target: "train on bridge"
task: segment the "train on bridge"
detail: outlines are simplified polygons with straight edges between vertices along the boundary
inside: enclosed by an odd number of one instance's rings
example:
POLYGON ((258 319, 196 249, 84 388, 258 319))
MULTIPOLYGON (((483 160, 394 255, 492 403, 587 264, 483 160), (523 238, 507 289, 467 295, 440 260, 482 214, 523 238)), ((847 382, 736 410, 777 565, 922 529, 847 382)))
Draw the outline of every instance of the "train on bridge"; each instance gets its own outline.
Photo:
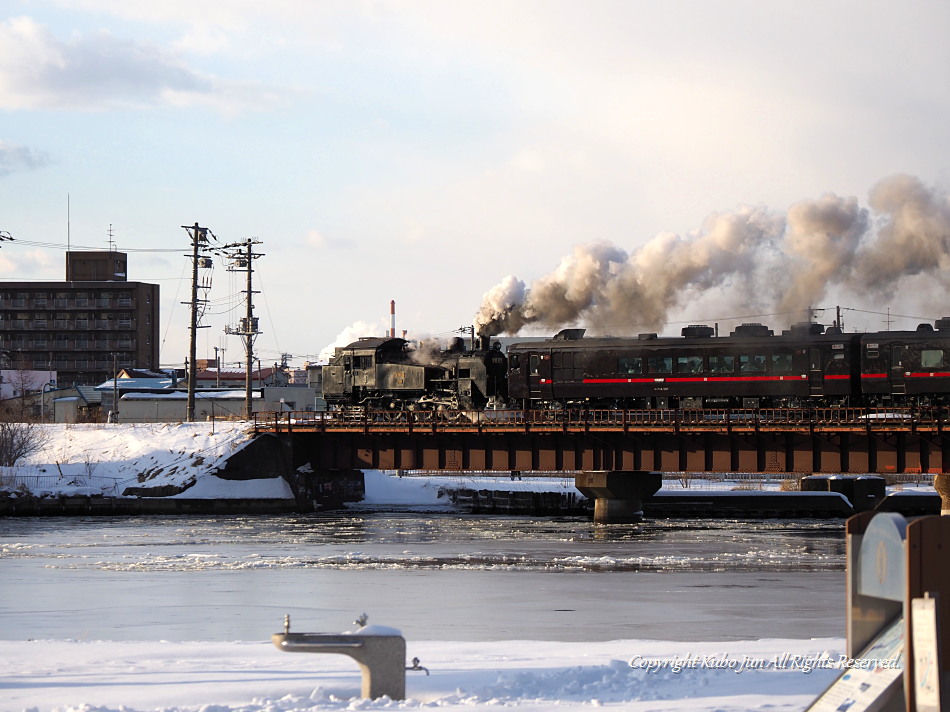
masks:
POLYGON ((950 316, 905 331, 853 333, 815 323, 796 324, 778 334, 763 324, 743 324, 726 336, 718 336, 713 326, 697 325, 684 327, 680 337, 660 337, 652 332, 635 338, 586 337, 584 329, 564 329, 551 339, 518 341, 503 352, 501 345, 481 336, 467 345, 458 338, 446 349, 419 348, 400 338, 366 338, 340 348, 323 370, 324 397, 331 408, 360 407, 367 409, 441 410, 617 408, 622 409, 680 409, 945 406, 950 404, 950 316))

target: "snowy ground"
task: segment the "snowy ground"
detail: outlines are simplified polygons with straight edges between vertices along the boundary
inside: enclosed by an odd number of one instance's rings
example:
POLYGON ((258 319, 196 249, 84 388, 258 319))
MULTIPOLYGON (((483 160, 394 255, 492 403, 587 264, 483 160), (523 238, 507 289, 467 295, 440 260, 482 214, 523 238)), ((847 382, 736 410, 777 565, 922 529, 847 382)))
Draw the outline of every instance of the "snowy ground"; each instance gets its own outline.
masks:
POLYGON ((816 660, 837 660, 843 642, 837 639, 809 641, 789 640, 693 644, 627 640, 598 643, 407 641, 409 657, 418 657, 431 673, 407 672, 407 700, 360 700, 360 675, 355 662, 344 656, 282 653, 267 641, 216 643, 31 641, 0 641, 0 658, 5 662, 0 685, 0 709, 7 711, 162 712, 301 712, 315 710, 389 709, 490 710, 504 709, 580 711, 598 707, 636 711, 801 711, 839 672, 833 669, 811 669, 816 660))
POLYGON ((37 496, 67 494, 94 494, 119 495, 128 486, 185 485, 210 472, 252 439, 245 422, 226 422, 217 424, 199 423, 172 424, 168 423, 107 425, 95 424, 54 424, 37 426, 42 447, 21 460, 15 468, 0 468, 0 478, 7 484, 16 482, 37 496))

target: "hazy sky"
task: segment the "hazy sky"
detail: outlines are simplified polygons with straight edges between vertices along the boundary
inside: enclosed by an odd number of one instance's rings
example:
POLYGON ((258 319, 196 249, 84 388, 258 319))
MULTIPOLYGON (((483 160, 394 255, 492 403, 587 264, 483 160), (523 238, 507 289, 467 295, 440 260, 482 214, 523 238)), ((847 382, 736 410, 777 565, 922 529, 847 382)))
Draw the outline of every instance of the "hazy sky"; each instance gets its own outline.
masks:
MULTIPOLYGON (((298 361, 314 356, 357 321, 387 329, 390 299, 397 301, 397 328, 413 335, 446 334, 473 319, 484 293, 510 274, 529 285, 554 270, 576 245, 605 242, 631 255, 663 233, 689 241, 714 215, 754 207, 783 214, 799 201, 831 193, 866 206, 873 187, 894 173, 911 175, 940 196, 950 184, 950 43, 950 6, 946 2, 672 1, 505 2, 249 0, 6 0, 0 20, 0 229, 25 242, 66 244, 68 195, 71 244, 106 249, 110 224, 117 248, 130 251, 129 278, 162 285, 162 363, 181 363, 187 351, 188 236, 179 226, 199 222, 224 242, 258 238, 262 360, 267 364, 286 351, 298 361)), ((950 313, 944 280, 930 272, 892 295, 822 293, 816 304, 935 317, 950 313)), ((225 345, 228 361, 238 360, 242 346, 222 329, 238 320, 240 281, 218 263, 199 356, 225 345)), ((64 279, 64 250, 13 243, 0 249, 0 279, 64 279)), ((671 319, 724 321, 761 305, 733 297, 703 299, 696 289, 674 300, 671 319)), ((846 326, 880 329, 882 316, 851 312, 846 326)))

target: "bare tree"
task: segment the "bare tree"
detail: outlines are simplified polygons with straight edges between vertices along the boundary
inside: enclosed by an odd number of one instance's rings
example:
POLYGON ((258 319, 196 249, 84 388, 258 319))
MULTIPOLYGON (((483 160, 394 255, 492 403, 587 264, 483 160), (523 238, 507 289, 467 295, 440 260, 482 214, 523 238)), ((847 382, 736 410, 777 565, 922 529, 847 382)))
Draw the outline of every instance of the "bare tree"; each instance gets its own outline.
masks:
POLYGON ((0 467, 13 467, 22 459, 40 450, 45 446, 48 439, 48 434, 41 424, 34 423, 0 421, 0 467))
POLYGON ((12 387, 12 397, 0 401, 0 467, 13 467, 22 459, 42 449, 48 441, 48 431, 37 420, 35 397, 30 397, 37 392, 35 375, 20 364, 20 367, 7 372, 6 383, 12 387))

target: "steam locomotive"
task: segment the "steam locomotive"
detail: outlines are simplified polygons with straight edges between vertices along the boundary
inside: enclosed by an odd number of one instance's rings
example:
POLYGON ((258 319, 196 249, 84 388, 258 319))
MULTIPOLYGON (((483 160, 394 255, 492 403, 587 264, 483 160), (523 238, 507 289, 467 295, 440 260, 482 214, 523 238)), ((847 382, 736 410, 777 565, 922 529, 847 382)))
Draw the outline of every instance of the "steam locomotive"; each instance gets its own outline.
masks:
POLYGON ((680 338, 641 334, 637 338, 585 337, 585 329, 564 329, 551 339, 513 342, 503 354, 500 344, 481 338, 468 349, 459 338, 448 350, 413 349, 406 340, 395 338, 362 339, 338 350, 323 372, 324 397, 331 406, 359 405, 369 408, 480 410, 488 408, 586 408, 681 409, 847 406, 873 407, 950 404, 950 317, 919 325, 916 330, 845 334, 840 328, 813 323, 797 324, 779 334, 761 324, 744 324, 722 338, 708 325, 685 326, 680 338))

